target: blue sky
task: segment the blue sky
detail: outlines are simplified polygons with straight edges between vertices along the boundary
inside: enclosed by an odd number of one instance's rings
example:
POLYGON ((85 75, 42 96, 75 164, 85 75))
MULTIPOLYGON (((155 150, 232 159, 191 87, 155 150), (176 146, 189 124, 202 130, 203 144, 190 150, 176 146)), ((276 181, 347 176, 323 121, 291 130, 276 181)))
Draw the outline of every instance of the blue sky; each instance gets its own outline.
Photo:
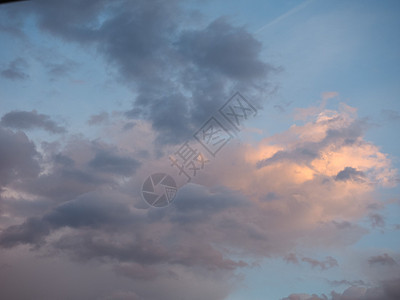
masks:
POLYGON ((198 299, 254 300, 271 299, 397 299, 400 276, 399 193, 400 144, 397 133, 400 123, 400 3, 396 1, 238 1, 96 1, 81 2, 31 1, 0 5, 0 151, 3 157, 0 166, 0 257, 1 294, 8 299, 27 299, 27 294, 60 299, 198 299), (231 142, 187 185, 180 189, 173 203, 164 208, 152 208, 141 199, 141 187, 146 176, 157 171, 170 173, 179 184, 183 181, 168 159, 186 140, 200 148, 191 137, 237 91, 258 108, 257 116, 246 121, 238 136, 231 142), (51 288, 45 283, 54 272, 59 277, 51 288), (91 278, 78 284, 74 278, 79 272, 91 278), (39 268, 45 271, 35 279, 34 274, 39 268))

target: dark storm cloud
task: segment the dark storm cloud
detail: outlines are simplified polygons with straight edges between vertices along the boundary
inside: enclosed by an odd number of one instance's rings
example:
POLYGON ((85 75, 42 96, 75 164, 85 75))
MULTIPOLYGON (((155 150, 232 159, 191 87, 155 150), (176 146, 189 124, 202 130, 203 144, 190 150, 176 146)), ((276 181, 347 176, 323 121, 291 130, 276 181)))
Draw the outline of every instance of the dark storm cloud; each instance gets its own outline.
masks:
POLYGON ((62 133, 66 132, 66 129, 60 126, 47 115, 38 113, 34 110, 32 111, 12 111, 4 115, 1 119, 0 124, 6 127, 18 129, 22 129, 26 130, 39 128, 47 131, 51 133, 62 133))
POLYGON ((17 132, 15 133, 7 129, 0 127, 0 188, 16 178, 21 179, 36 177, 40 171, 40 167, 37 158, 38 160, 39 155, 34 145, 23 132, 17 132))

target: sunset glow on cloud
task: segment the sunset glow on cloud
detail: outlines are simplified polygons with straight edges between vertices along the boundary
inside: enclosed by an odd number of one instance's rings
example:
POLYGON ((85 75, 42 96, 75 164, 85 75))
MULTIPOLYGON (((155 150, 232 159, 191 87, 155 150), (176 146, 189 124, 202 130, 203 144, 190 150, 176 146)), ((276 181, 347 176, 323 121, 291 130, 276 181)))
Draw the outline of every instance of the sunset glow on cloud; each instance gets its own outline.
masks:
POLYGON ((396 1, 256 1, 206 1, 65 1, 31 0, 0 5, 0 185, 0 299, 249 300, 279 299, 290 300, 400 300, 399 145, 398 136, 400 104, 398 86, 400 7, 396 1))

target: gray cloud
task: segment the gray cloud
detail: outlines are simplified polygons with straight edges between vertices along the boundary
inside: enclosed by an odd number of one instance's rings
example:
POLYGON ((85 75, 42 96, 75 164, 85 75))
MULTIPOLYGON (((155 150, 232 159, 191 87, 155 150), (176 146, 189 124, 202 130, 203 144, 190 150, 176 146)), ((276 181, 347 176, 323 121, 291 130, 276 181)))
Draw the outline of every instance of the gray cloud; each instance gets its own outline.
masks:
POLYGON ((26 244, 39 245, 43 242, 44 238, 50 234, 54 230, 64 227, 78 228, 85 227, 96 228, 104 226, 119 225, 123 224, 127 222, 132 222, 127 206, 117 201, 109 202, 108 194, 104 192, 99 194, 94 192, 83 195, 72 200, 59 205, 51 211, 46 213, 40 218, 36 217, 30 218, 20 225, 14 225, 7 228, 0 234, 0 245, 7 247, 11 247, 20 244, 26 244))
POLYGON ((7 68, 2 70, 1 72, 1 76, 8 79, 15 80, 23 80, 29 78, 29 76, 25 71, 29 66, 27 62, 23 59, 22 58, 18 58, 9 63, 9 64, 7 68))
POLYGON ((27 179, 36 177, 40 171, 40 167, 38 161, 39 155, 34 144, 28 138, 24 133, 20 132, 15 133, 7 129, 0 127, 0 188, 17 178, 20 179, 27 179))
POLYGON ((127 206, 117 201, 110 201, 106 192, 100 193, 93 192, 95 193, 83 195, 73 200, 64 203, 57 207, 51 212, 44 215, 43 222, 48 223, 54 228, 59 228, 65 226, 76 228, 83 227, 90 227, 95 228, 100 227, 103 225, 113 225, 111 224, 122 225, 131 222, 131 217, 127 206))
MULTIPOLYGON (((351 145, 357 143, 363 135, 367 125, 365 120, 356 120, 347 124, 342 124, 340 129, 336 129, 328 128, 324 138, 317 142, 301 142, 297 143, 295 149, 276 152, 272 157, 262 160, 257 163, 257 167, 261 168, 279 161, 296 161, 297 163, 308 164, 313 160, 319 157, 321 150, 328 146, 333 144, 338 148, 351 145)), ((338 181, 339 180, 344 177, 349 176, 360 178, 364 174, 360 174, 355 170, 351 170, 354 169, 350 167, 345 169, 343 173, 339 175, 338 181)), ((340 121, 344 121, 341 116, 321 122, 327 124, 340 121)))
POLYGON ((93 169, 100 172, 110 173, 127 176, 134 174, 136 170, 140 165, 138 161, 130 157, 117 155, 107 150, 99 149, 96 153, 95 157, 89 162, 89 166, 93 169))
POLYGON ((377 213, 374 213, 369 215, 369 219, 372 226, 373 228, 378 227, 382 228, 385 227, 385 220, 383 216, 377 213))
POLYGON ((27 221, 20 225, 14 225, 7 228, 1 232, 0 237, 0 245, 3 247, 8 248, 22 243, 26 244, 39 245, 44 242, 44 237, 50 233, 49 226, 41 220, 37 218, 31 218, 27 220, 27 221))
MULTIPOLYGON (((146 216, 138 211, 132 211, 129 206, 130 198, 119 193, 103 191, 87 193, 57 206, 44 214, 41 218, 28 218, 24 223, 6 228, 0 235, 0 245, 7 248, 22 244, 26 244, 38 247, 44 244, 48 236, 53 232, 65 227, 76 230, 72 233, 63 235, 52 244, 53 248, 69 253, 73 258, 84 261, 95 259, 101 259, 116 260, 122 262, 135 262, 142 266, 163 264, 178 265, 190 268, 203 268, 208 271, 219 270, 233 271, 237 268, 248 266, 245 262, 225 258, 222 252, 211 246, 208 241, 199 240, 195 236, 178 233, 180 224, 165 236, 179 237, 181 243, 171 244, 152 239, 146 232, 153 226, 163 226, 171 221, 165 217, 156 217, 150 210, 146 216), (114 233, 116 229, 122 234, 129 234, 130 238, 126 240, 120 240, 114 233)), ((186 219, 186 231, 199 221, 193 219, 191 225, 186 219)), ((212 206, 214 207, 229 206, 228 201, 212 206)), ((201 210, 201 204, 191 209, 195 211, 201 210)), ((182 208, 190 215, 190 208, 182 208)), ((209 214, 216 213, 209 207, 209 214)), ((174 208, 168 210, 173 214, 174 208)), ((175 219, 172 215, 169 219, 175 219)))
POLYGON ((91 116, 89 120, 86 122, 90 125, 97 125, 105 122, 108 121, 109 117, 108 113, 106 112, 101 112, 103 113, 96 114, 91 116))
POLYGON ((398 121, 400 120, 400 113, 398 111, 394 110, 385 109, 381 111, 381 113, 385 119, 385 120, 398 121))
POLYGON ((325 295, 321 295, 321 297, 318 296, 314 294, 313 295, 305 294, 291 294, 290 296, 280 299, 283 300, 328 300, 327 296, 325 295))
POLYGON ((284 300, 395 300, 399 299, 400 295, 400 279, 396 279, 384 280, 378 285, 370 288, 365 288, 367 287, 357 285, 349 287, 342 293, 338 293, 334 291, 331 292, 329 297, 324 294, 320 296, 313 294, 314 295, 304 294, 292 294, 288 297, 281 299, 284 300))
MULTIPOLYGON (((134 170, 126 170, 121 166, 126 159, 137 157, 115 146, 98 140, 92 141, 75 137, 65 143, 62 147, 54 143, 42 143, 43 161, 48 168, 45 173, 14 183, 12 188, 42 199, 52 200, 46 211, 36 212, 19 225, 5 226, 0 237, 0 245, 8 248, 20 245, 34 246, 45 252, 66 255, 82 263, 90 261, 94 265, 110 265, 112 270, 136 283, 144 284, 166 278, 165 268, 172 269, 178 274, 186 273, 193 277, 200 274, 224 276, 231 276, 243 267, 247 267, 250 262, 232 258, 226 249, 235 253, 245 253, 251 257, 262 258, 268 255, 285 253, 300 241, 310 245, 351 244, 364 233, 355 223, 332 221, 331 216, 324 222, 304 225, 304 218, 308 218, 312 201, 308 200, 307 190, 300 184, 287 193, 286 188, 266 190, 280 196, 271 198, 285 207, 285 213, 263 206, 237 191, 215 186, 210 188, 190 183, 181 189, 173 206, 160 210, 140 209, 137 204, 140 200, 135 189, 140 184, 135 176, 129 182, 124 176, 134 170), (295 201, 293 193, 302 194, 307 201, 295 201)), ((323 260, 303 257, 303 262, 323 271, 338 264, 330 257, 323 260)), ((225 280, 216 277, 215 282, 224 284, 225 280)), ((321 187, 313 182, 309 182, 311 188, 321 187)), ((319 199, 319 192, 309 200, 319 199)), ((274 172, 273 177, 283 176, 274 172)), ((335 184, 333 178, 329 178, 331 184, 335 184)), ((320 191, 325 191, 326 187, 322 186, 320 191)), ((336 213, 334 217, 343 220, 336 213)), ((158 299, 163 296, 158 296, 150 299, 158 299)), ((181 291, 174 293, 181 295, 181 291)))
POLYGON ((65 60, 64 62, 50 63, 45 63, 45 67, 46 67, 48 72, 51 77, 52 80, 68 75, 69 73, 77 67, 77 63, 74 62, 69 60, 65 60))
POLYGON ((297 254, 292 253, 288 253, 290 254, 285 255, 284 260, 288 263, 299 264, 299 261, 296 255, 297 254))
POLYGON ((203 66, 209 69, 217 72, 230 78, 248 81, 266 76, 270 67, 266 64, 257 59, 262 47, 260 42, 255 39, 245 28, 231 26, 226 19, 220 18, 208 25, 205 29, 201 30, 185 31, 177 43, 180 52, 198 67, 203 66))
POLYGON ((210 117, 212 113, 238 89, 259 103, 261 98, 265 98, 269 74, 276 69, 260 60, 261 43, 243 27, 231 25, 227 19, 218 19, 203 28, 188 30, 185 26, 186 20, 180 1, 120 1, 112 3, 100 0, 84 1, 71 1, 67 3, 56 3, 52 1, 40 1, 32 3, 27 10, 34 13, 37 17, 40 28, 58 37, 97 48, 104 56, 119 72, 119 79, 133 89, 137 95, 133 103, 132 109, 126 112, 128 118, 143 118, 152 122, 154 128, 159 133, 158 140, 159 144, 175 144, 189 138, 198 127, 210 117))
POLYGON ((369 284, 367 284, 362 280, 351 280, 353 281, 347 280, 328 280, 329 283, 333 286, 349 285, 352 286, 366 286, 369 284))
POLYGON ((143 265, 135 263, 129 263, 125 262, 125 263, 118 264, 115 268, 116 273, 123 276, 131 278, 135 280, 142 280, 146 281, 153 280, 160 275, 160 272, 155 267, 151 266, 143 265))
POLYGON ((359 171, 352 167, 346 167, 337 174, 335 178, 336 181, 341 181, 354 180, 358 181, 363 179, 365 176, 365 174, 363 172, 359 171))
POLYGON ((12 111, 4 115, 1 119, 0 124, 3 126, 18 129, 24 129, 26 130, 38 128, 45 130, 51 133, 62 133, 67 132, 65 128, 60 126, 47 115, 38 113, 34 110, 30 112, 28 111, 12 111))
POLYGON ((396 261, 386 253, 382 254, 384 255, 373 256, 368 259, 368 263, 372 266, 373 265, 385 265, 390 266, 397 265, 396 261))
POLYGON ((128 177, 134 175, 141 163, 130 154, 126 153, 122 154, 118 148, 113 145, 99 142, 91 142, 84 139, 72 139, 66 144, 66 148, 62 150, 55 148, 50 144, 43 143, 42 147, 44 150, 42 161, 52 168, 48 172, 32 177, 21 177, 22 180, 16 181, 11 184, 16 189, 56 203, 72 200, 81 195, 105 186, 116 186, 121 176, 128 177))
MULTIPOLYGON (((257 205, 239 192, 221 188, 208 189, 194 185, 181 189, 174 205, 163 210, 138 209, 135 205, 139 201, 131 188, 140 184, 134 174, 141 168, 137 157, 111 145, 77 138, 67 142, 63 150, 56 145, 42 145, 46 172, 40 174, 33 145, 24 135, 18 136, 10 131, 4 131, 9 136, 21 138, 10 149, 23 146, 27 149, 25 154, 4 168, 4 174, 15 174, 4 181, 12 188, 47 204, 47 209, 37 208, 18 225, 5 226, 0 235, 0 245, 5 248, 23 245, 41 247, 55 255, 68 254, 82 265, 87 261, 105 268, 110 264, 118 275, 129 278, 135 292, 115 292, 109 298, 168 299, 224 299, 227 295, 226 282, 230 282, 237 269, 248 266, 246 262, 232 258, 226 249, 260 257, 288 250, 309 232, 303 228, 302 218, 310 212, 307 191, 302 202, 277 191, 273 201, 281 201, 286 214, 257 205)), ((231 25, 228 19, 219 19, 201 28, 187 29, 178 1, 76 1, 60 2, 43 0, 30 4, 41 29, 61 38, 95 48, 101 53, 110 65, 118 70, 119 80, 133 89, 135 96, 131 109, 124 114, 129 118, 141 118, 149 120, 159 135, 157 141, 162 144, 177 143, 189 137, 236 89, 257 97, 264 95, 269 75, 274 69, 260 59, 261 44, 243 27, 231 25)), ((363 128, 358 122, 340 130, 330 130, 322 143, 301 145, 292 151, 277 155, 276 160, 298 160, 307 163, 310 159, 319 155, 318 150, 330 144, 353 145, 362 134, 363 128)), ((354 229, 351 223, 329 223, 331 229, 320 234, 314 233, 310 240, 319 235, 329 238, 345 240, 345 230, 354 229)), ((324 270, 337 265, 335 258, 327 257, 324 261, 303 257, 303 262, 324 270)), ((18 122, 11 126, 39 127, 51 131, 50 119, 36 113, 39 119, 26 126, 18 122)), ((66 66, 57 64, 48 66, 56 75, 65 74, 66 66)), ((100 123, 106 118, 102 114, 90 118, 89 123, 100 123)), ((304 189, 300 186, 289 193, 300 194, 304 189)), ((287 261, 298 262, 297 256, 286 256, 287 261)), ((0 149, 7 148, 6 154, 11 153, 6 144, 0 143, 0 149)))
POLYGON ((347 221, 338 222, 336 221, 332 221, 333 224, 339 229, 348 229, 354 227, 354 225, 347 221))
POLYGON ((306 257, 302 258, 302 261, 307 263, 311 265, 312 268, 318 267, 322 270, 326 270, 333 267, 338 266, 338 264, 337 260, 332 257, 329 256, 324 259, 326 260, 321 261, 311 258, 306 257))

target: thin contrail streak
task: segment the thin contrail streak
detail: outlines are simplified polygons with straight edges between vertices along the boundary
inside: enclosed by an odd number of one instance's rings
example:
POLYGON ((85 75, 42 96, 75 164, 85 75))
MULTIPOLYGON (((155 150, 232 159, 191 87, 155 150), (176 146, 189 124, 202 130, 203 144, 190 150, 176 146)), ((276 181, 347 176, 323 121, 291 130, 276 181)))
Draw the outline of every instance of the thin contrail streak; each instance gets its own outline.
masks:
POLYGON ((287 12, 268 23, 263 26, 256 31, 255 34, 258 34, 262 31, 274 25, 288 17, 293 14, 299 11, 307 6, 312 2, 315 0, 308 0, 293 8, 287 12))

